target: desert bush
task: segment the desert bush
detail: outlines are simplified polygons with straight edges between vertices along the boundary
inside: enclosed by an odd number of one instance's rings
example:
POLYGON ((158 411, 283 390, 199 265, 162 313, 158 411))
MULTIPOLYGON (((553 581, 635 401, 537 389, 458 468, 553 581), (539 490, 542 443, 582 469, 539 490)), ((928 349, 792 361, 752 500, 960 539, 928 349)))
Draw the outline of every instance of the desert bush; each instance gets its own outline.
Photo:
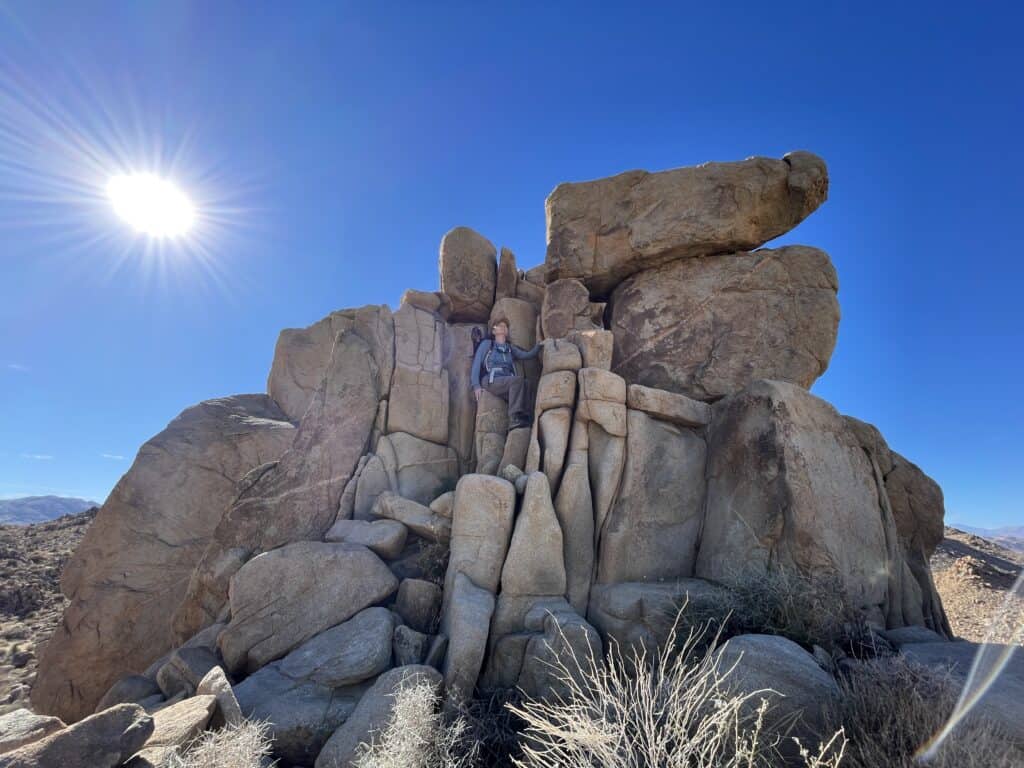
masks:
POLYGON ((460 716, 447 718, 442 714, 439 697, 431 683, 424 682, 396 692, 392 716, 388 726, 369 744, 363 744, 355 762, 356 768, 471 768, 477 764, 478 746, 469 734, 466 721, 460 716))
MULTIPOLYGON (((779 635, 794 641, 809 650, 818 645, 833 653, 837 651, 860 658, 875 656, 882 652, 866 622, 863 613, 851 603, 838 577, 833 575, 806 576, 790 569, 777 569, 756 577, 736 575, 728 579, 729 591, 720 603, 706 602, 700 605, 678 604, 672 608, 680 613, 681 629, 694 630, 708 624, 720 629, 721 638, 751 633, 779 635)), ((667 615, 666 621, 671 622, 676 617, 667 615)))
POLYGON ((943 671, 912 662, 900 655, 863 662, 848 668, 839 681, 842 696, 838 707, 829 713, 834 726, 843 728, 849 740, 842 768, 915 768, 923 764, 931 768, 1007 768, 1024 765, 1024 754, 1013 746, 993 724, 971 717, 960 723, 931 760, 923 763, 915 758, 916 753, 939 732, 953 711, 959 695, 958 685, 943 671))
POLYGON ((271 753, 272 744, 267 723, 251 720, 246 720, 237 725, 229 725, 221 729, 205 732, 187 746, 182 754, 173 754, 164 764, 164 768, 261 768, 265 760, 271 753))
POLYGON ((425 540, 421 542, 416 562, 424 580, 430 581, 443 587, 451 550, 446 542, 433 542, 425 540))
MULTIPOLYGON (((553 665, 553 671, 565 686, 566 695, 546 700, 527 699, 508 708, 526 723, 522 736, 522 755, 514 764, 523 768, 744 768, 762 768, 780 764, 779 738, 767 733, 763 726, 768 705, 761 691, 741 695, 730 692, 727 683, 732 668, 723 669, 716 663, 712 643, 702 634, 708 629, 690 631, 683 640, 677 640, 675 626, 665 647, 649 657, 642 648, 632 651, 626 659, 614 646, 604 659, 591 653, 584 660, 565 655, 553 665)), ((808 768, 838 768, 846 741, 840 731, 816 749, 802 748, 808 768)))

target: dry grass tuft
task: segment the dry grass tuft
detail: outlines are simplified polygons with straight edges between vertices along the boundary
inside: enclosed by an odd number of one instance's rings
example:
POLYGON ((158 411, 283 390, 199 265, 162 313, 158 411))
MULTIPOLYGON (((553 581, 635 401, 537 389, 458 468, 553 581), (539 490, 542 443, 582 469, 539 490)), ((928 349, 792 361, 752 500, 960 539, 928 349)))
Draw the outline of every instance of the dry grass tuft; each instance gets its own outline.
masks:
POLYGON ((459 716, 448 722, 440 710, 440 699, 431 684, 425 682, 399 691, 396 695, 392 718, 388 726, 371 745, 363 744, 355 763, 355 768, 473 768, 477 762, 478 747, 468 735, 467 722, 459 716))
POLYGON ((214 731, 206 731, 190 744, 181 755, 172 755, 164 768, 260 768, 265 765, 264 760, 271 754, 272 744, 267 723, 258 721, 247 720, 236 726, 230 726, 214 731))
MULTIPOLYGON (((624 659, 614 647, 606 658, 562 659, 554 667, 568 694, 547 701, 527 700, 509 709, 527 724, 523 734, 522 755, 514 764, 523 768, 575 768, 582 765, 597 768, 763 768, 779 764, 778 738, 765 732, 763 725, 768 706, 760 692, 732 694, 725 685, 732 670, 719 668, 704 631, 691 631, 683 641, 671 636, 664 648, 649 658, 642 648, 624 659)), ((841 731, 816 750, 803 749, 807 768, 838 768, 846 742, 841 731)))
MULTIPOLYGON (((783 636, 810 650, 817 644, 831 653, 840 652, 860 658, 872 657, 880 653, 862 612, 851 603, 838 577, 826 575, 808 577, 790 570, 774 570, 756 578, 737 576, 729 580, 729 594, 720 605, 677 605, 682 627, 695 631, 705 625, 720 627, 723 639, 742 634, 769 634, 783 636)), ((676 617, 668 616, 666 624, 676 617)))
MULTIPOLYGON (((866 661, 850 669, 839 681, 842 694, 840 708, 830 713, 834 726, 843 728, 849 740, 842 768, 918 768, 921 764, 914 756, 942 727, 953 710, 959 694, 958 686, 947 675, 899 656, 866 661)), ((963 721, 942 746, 935 758, 927 763, 928 768, 1008 768, 1024 765, 1024 754, 1012 746, 992 724, 970 717, 963 721)))

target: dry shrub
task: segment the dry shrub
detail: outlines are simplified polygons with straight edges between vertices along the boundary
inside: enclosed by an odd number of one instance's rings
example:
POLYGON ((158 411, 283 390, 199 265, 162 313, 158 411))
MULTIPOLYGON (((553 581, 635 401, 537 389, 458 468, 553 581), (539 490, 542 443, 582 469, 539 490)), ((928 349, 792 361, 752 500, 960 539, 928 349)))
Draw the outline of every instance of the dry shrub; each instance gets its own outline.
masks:
POLYGON ((960 688, 948 675, 939 670, 912 662, 901 655, 864 662, 850 668, 839 681, 842 693, 839 708, 830 713, 833 724, 844 729, 849 741, 842 768, 916 768, 922 764, 931 768, 1007 768, 1024 765, 1024 754, 1014 747, 992 724, 970 716, 955 729, 932 760, 922 763, 915 760, 915 753, 940 731, 955 707, 960 688))
POLYGON ((424 682, 400 690, 396 693, 392 717, 387 727, 372 744, 363 744, 355 762, 356 768, 472 768, 476 765, 478 748, 469 736, 466 721, 459 716, 449 720, 441 713, 439 697, 430 683, 424 682))
POLYGON ((165 768, 259 768, 264 765, 263 761, 271 754, 272 744, 267 723, 253 720, 246 720, 237 725, 229 725, 221 729, 204 732, 186 747, 183 755, 173 754, 165 764, 165 768))
POLYGON ((443 587, 451 550, 446 542, 435 542, 424 540, 420 543, 420 547, 416 562, 424 580, 430 581, 443 587))
MULTIPOLYGON (((692 631, 681 641, 670 635, 669 642, 649 659, 644 649, 637 649, 625 659, 614 646, 604 660, 591 653, 585 660, 565 655, 552 668, 565 687, 566 695, 544 701, 528 699, 509 708, 525 722, 521 757, 514 764, 523 768, 735 768, 760 768, 779 764, 778 738, 765 732, 763 725, 768 706, 761 691, 744 694, 731 693, 726 682, 733 668, 723 669, 716 663, 712 646, 703 635, 703 631, 692 631)), ((838 768, 846 741, 840 731, 815 751, 803 749, 807 768, 838 768)))
POLYGON ((839 651, 859 658, 876 656, 880 651, 861 611, 851 603, 838 577, 833 575, 805 576, 790 569, 776 569, 755 578, 736 575, 728 579, 730 592, 721 604, 687 605, 675 606, 681 612, 682 627, 696 629, 707 624, 721 628, 722 638, 745 634, 767 634, 783 636, 810 650, 817 644, 832 653, 839 651))
POLYGON ((467 738, 477 745, 479 750, 479 764, 488 768, 512 768, 517 758, 521 757, 520 746, 520 735, 526 724, 511 710, 522 701, 521 694, 515 690, 506 689, 494 692, 489 695, 476 698, 464 705, 460 713, 467 726, 467 738))

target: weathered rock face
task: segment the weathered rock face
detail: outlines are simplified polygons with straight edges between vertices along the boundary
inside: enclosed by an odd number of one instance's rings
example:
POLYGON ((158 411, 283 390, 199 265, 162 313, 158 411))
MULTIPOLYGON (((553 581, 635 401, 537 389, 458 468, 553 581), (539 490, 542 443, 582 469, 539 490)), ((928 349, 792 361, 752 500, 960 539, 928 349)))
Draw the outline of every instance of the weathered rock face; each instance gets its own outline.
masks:
POLYGON ((410 306, 403 306, 394 314, 395 337, 395 365, 388 407, 387 426, 388 432, 405 432, 434 443, 445 444, 448 438, 449 400, 449 388, 448 373, 443 366, 443 348, 444 324, 430 313, 410 306))
POLYGON ((31 698, 36 711, 55 714, 70 723, 91 713, 102 695, 119 677, 144 670, 151 662, 172 647, 169 617, 184 595, 193 570, 235 494, 237 482, 253 467, 279 457, 289 446, 296 432, 273 402, 265 395, 244 395, 204 402, 183 412, 166 429, 143 445, 131 468, 118 483, 65 568, 61 587, 71 601, 60 624, 44 650, 31 698))
POLYGON ((612 368, 629 382, 681 393, 700 400, 713 400, 738 391, 756 379, 785 380, 807 388, 826 370, 835 345, 839 320, 837 275, 825 252, 804 246, 788 247, 677 261, 638 273, 617 287, 611 298, 611 328, 616 340, 612 368))
POLYGON ((428 504, 444 492, 454 489, 459 473, 458 456, 452 448, 427 441, 405 433, 394 433, 380 438, 374 454, 368 456, 364 465, 350 481, 347 491, 354 487, 351 494, 344 494, 338 512, 338 519, 354 518, 360 520, 372 519, 372 511, 378 497, 386 491, 422 504, 428 504))
POLYGON ((778 160, 758 157, 740 162, 712 163, 656 173, 632 171, 596 181, 559 184, 546 201, 548 243, 546 262, 548 283, 565 278, 581 279, 595 296, 603 296, 629 275, 670 261, 755 248, 793 228, 817 208, 827 197, 828 179, 824 161, 808 152, 793 152, 778 160))
POLYGON ((441 291, 448 295, 452 303, 451 320, 461 322, 487 322, 495 294, 497 265, 496 260, 497 253, 494 244, 468 227, 456 227, 447 233, 441 241, 439 263, 441 291))
POLYGON ((232 620, 219 637, 219 644, 229 671, 242 670, 254 671, 322 631, 346 620, 365 608, 385 599, 397 589, 398 581, 383 562, 366 548, 354 545, 311 542, 299 542, 260 555, 247 563, 231 578, 230 598, 232 620))
POLYGON ((332 350, 338 335, 344 331, 351 331, 364 340, 373 352, 378 371, 378 390, 386 397, 393 372, 394 326, 391 310, 386 306, 366 306, 361 308, 340 310, 304 329, 284 329, 279 336, 266 390, 292 422, 300 422, 321 384, 331 359, 332 350))
POLYGON ((862 607, 870 619, 885 628, 890 604, 900 599, 889 578, 902 572, 903 563, 888 543, 888 531, 872 466, 855 435, 832 406, 789 383, 760 381, 715 405, 709 434, 706 513, 695 575, 723 582, 760 574, 777 567, 796 567, 806 574, 834 574, 839 577, 854 605, 862 607))
POLYGON ((358 334, 345 330, 337 338, 323 382, 305 415, 292 445, 276 463, 261 466, 247 476, 238 496, 220 522, 189 582, 187 594, 176 612, 173 627, 179 639, 184 640, 215 620, 227 601, 227 586, 232 575, 251 555, 295 541, 310 540, 319 541, 335 519, 341 494, 365 451, 381 397, 377 355, 358 334))
POLYGON ((693 575, 704 503, 706 450, 703 438, 693 431, 650 417, 641 411, 629 410, 628 415, 628 437, 621 489, 602 531, 597 581, 606 583, 672 580, 693 575))
POLYGON ((915 465, 891 450, 879 431, 874 426, 850 417, 844 417, 846 424, 861 445, 873 467, 879 492, 879 502, 895 533, 889 540, 890 549, 903 559, 903 569, 891 577, 891 590, 901 596, 891 601, 887 622, 890 627, 905 625, 924 625, 944 637, 952 637, 952 632, 931 576, 929 560, 943 535, 944 504, 942 492, 938 485, 915 465))

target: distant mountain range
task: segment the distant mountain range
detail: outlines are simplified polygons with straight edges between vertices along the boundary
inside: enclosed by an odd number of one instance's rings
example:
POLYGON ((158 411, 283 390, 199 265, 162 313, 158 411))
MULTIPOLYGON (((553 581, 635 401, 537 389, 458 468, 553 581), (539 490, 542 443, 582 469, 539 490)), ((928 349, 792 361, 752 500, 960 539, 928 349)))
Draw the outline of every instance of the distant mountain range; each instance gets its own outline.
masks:
POLYGON ((951 527, 994 541, 1005 547, 1019 551, 1024 552, 1024 526, 1007 526, 991 529, 957 523, 950 523, 951 527))
POLYGON ((98 502, 78 498, 51 496, 36 496, 11 499, 0 499, 0 524, 9 524, 24 525, 49 521, 65 515, 79 513, 92 507, 101 506, 98 502))

